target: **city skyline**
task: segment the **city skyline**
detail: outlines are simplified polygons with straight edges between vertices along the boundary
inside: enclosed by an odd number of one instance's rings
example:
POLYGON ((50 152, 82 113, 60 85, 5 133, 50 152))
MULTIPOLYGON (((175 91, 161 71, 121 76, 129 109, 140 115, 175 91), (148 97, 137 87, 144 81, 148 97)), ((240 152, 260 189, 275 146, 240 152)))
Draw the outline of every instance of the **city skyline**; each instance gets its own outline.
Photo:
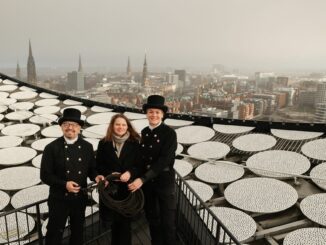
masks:
POLYGON ((64 1, 53 3, 36 0, 24 2, 14 0, 3 4, 7 9, 1 17, 0 26, 3 34, 0 49, 0 67, 5 68, 16 67, 18 59, 21 69, 27 60, 26 47, 27 41, 30 37, 33 47, 33 53, 37 67, 73 67, 79 54, 83 57, 85 67, 103 67, 125 69, 127 57, 130 57, 132 67, 141 68, 146 49, 150 68, 167 68, 210 67, 214 64, 222 64, 231 69, 235 69, 255 71, 260 70, 276 71, 299 70, 326 71, 326 52, 323 47, 326 39, 323 29, 326 23, 326 18, 323 12, 326 6, 324 1, 307 2, 290 0, 274 2, 252 0, 244 2, 232 1, 225 2, 219 1, 179 1, 173 2, 141 0, 136 2, 130 1, 96 1, 92 2, 64 1))

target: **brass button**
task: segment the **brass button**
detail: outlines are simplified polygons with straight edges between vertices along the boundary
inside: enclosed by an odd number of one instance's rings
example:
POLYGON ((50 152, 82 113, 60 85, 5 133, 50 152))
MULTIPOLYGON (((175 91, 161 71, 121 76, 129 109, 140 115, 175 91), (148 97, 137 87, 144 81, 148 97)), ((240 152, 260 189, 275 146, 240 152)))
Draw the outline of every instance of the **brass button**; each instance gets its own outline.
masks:
POLYGON ((65 144, 65 148, 68 148, 67 144, 66 146, 65 144))
POLYGON ((79 157, 78 161, 82 161, 81 157, 80 159, 79 157))
POLYGON ((150 165, 148 165, 147 164, 146 169, 149 169, 150 167, 150 165))
POLYGON ((157 137, 156 133, 154 136, 155 137, 157 137))
POLYGON ((79 171, 78 170, 78 174, 81 174, 83 172, 79 171))
POLYGON ((152 145, 150 145, 149 148, 152 148, 152 145))
POLYGON ((145 147, 144 143, 143 145, 142 143, 142 147, 145 147))
POLYGON ((81 146, 79 144, 78 148, 81 149, 81 146))
POLYGON ((68 170, 65 172, 69 174, 71 172, 68 170))
POLYGON ((67 157, 66 160, 69 161, 69 157, 67 157))
POLYGON ((65 193, 65 196, 68 196, 68 193, 65 193))

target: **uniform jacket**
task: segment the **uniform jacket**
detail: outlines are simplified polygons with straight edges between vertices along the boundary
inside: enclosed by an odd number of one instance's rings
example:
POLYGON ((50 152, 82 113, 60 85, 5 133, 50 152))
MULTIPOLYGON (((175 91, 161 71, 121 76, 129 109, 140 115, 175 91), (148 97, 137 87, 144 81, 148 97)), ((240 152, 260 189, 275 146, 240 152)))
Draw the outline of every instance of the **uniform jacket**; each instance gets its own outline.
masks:
POLYGON ((173 169, 175 158, 175 152, 177 148, 177 139, 175 131, 171 128, 162 122, 160 125, 152 130, 148 127, 144 128, 141 133, 142 137, 141 148, 144 174, 142 175, 142 179, 144 183, 151 181, 151 182, 156 184, 160 188, 166 187, 174 184, 175 174, 174 167, 173 169))
POLYGON ((97 176, 93 146, 88 142, 79 137, 77 141, 73 144, 67 144, 63 137, 60 137, 49 144, 45 147, 42 158, 40 176, 42 181, 50 186, 50 193, 49 197, 62 198, 66 199, 73 198, 83 195, 81 191, 78 194, 70 193, 66 190, 66 181, 74 181, 79 184, 82 188, 87 186, 87 176, 92 180, 97 176))

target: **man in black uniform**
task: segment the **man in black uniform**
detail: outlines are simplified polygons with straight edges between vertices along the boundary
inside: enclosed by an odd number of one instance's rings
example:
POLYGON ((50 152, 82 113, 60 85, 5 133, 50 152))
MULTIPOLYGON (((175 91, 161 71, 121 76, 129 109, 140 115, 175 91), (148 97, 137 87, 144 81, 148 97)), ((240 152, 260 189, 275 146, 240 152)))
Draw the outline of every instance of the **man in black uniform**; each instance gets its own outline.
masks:
POLYGON ((168 109, 164 104, 164 97, 157 95, 152 95, 148 97, 147 103, 143 105, 143 109, 146 113, 149 122, 149 126, 143 129, 141 133, 142 138, 141 147, 142 156, 144 164, 144 172, 142 176, 134 180, 129 186, 130 191, 134 191, 143 186, 145 198, 145 211, 147 219, 149 223, 151 237, 153 245, 176 245, 176 205, 175 182, 175 172, 173 167, 175 156, 175 152, 177 148, 177 140, 175 131, 163 123, 164 115, 168 109))
POLYGON ((62 242, 62 237, 68 216, 70 217, 71 232, 70 245, 81 245, 83 242, 83 225, 84 225, 87 196, 81 189, 87 186, 87 177, 98 182, 105 178, 97 174, 95 168, 95 160, 93 148, 91 144, 79 137, 80 130, 84 123, 81 119, 81 114, 79 110, 70 108, 64 110, 63 115, 58 122, 61 127, 64 136, 56 139, 45 147, 42 158, 40 176, 42 181, 50 186, 50 191, 48 200, 49 214, 49 219, 47 227, 47 231, 45 240, 47 245, 60 245, 62 242))

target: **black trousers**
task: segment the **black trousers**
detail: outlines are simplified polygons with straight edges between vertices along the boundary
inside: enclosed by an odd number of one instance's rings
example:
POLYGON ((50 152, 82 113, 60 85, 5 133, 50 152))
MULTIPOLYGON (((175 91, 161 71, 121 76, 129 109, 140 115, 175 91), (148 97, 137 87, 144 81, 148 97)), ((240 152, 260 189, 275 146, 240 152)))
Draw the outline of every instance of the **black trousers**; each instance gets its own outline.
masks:
POLYGON ((144 185, 143 189, 145 198, 145 206, 144 206, 146 217, 148 221, 151 235, 152 245, 176 245, 176 199, 175 186, 169 186, 169 188, 159 188, 150 182, 149 182, 144 185))
POLYGON ((71 233, 69 245, 83 245, 83 231, 85 218, 86 200, 85 198, 79 198, 71 200, 64 200, 52 198, 49 198, 48 202, 49 212, 49 219, 47 227, 47 231, 45 239, 45 245, 62 245, 62 238, 68 216, 70 219, 70 225, 71 233))

